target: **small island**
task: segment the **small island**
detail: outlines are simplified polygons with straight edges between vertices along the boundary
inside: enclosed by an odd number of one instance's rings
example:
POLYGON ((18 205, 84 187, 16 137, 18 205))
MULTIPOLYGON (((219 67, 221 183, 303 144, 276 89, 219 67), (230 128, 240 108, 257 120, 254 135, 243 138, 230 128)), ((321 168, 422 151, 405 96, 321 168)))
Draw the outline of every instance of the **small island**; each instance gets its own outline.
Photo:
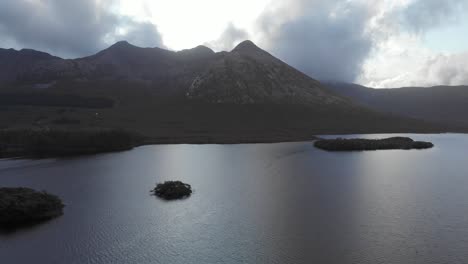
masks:
POLYGON ((314 146, 321 149, 329 151, 353 151, 376 150, 380 150, 401 149, 405 150, 414 149, 426 149, 431 148, 434 146, 431 142, 415 141, 413 139, 406 137, 390 137, 392 138, 380 139, 346 139, 342 138, 332 139, 324 139, 315 141, 314 146))
POLYGON ((163 199, 168 200, 172 200, 185 198, 191 195, 192 194, 192 190, 190 185, 182 182, 180 181, 165 181, 167 182, 157 184, 157 186, 152 190, 153 194, 163 199))
POLYGON ((41 192, 28 188, 0 188, 0 228, 7 229, 15 228, 27 225, 36 224, 59 216, 63 214, 64 205, 59 197, 45 192, 41 192))

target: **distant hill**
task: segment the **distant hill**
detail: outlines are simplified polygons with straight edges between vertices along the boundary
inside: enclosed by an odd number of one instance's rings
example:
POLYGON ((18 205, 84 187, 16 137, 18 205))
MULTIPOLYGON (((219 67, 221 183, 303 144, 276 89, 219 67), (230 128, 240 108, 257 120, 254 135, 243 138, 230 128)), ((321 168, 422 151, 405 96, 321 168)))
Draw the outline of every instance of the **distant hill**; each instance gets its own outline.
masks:
POLYGON ((309 139, 315 134, 398 132, 433 132, 446 131, 452 128, 393 114, 384 114, 355 103, 350 98, 340 95, 261 49, 250 41, 242 42, 230 52, 215 52, 203 46, 177 52, 156 48, 140 48, 123 41, 91 56, 75 59, 63 59, 36 51, 0 50, 0 54, 7 53, 0 62, 0 96, 4 95, 11 99, 0 100, 0 128, 29 127, 50 128, 121 128, 134 130, 152 138, 154 142, 200 142, 262 142, 309 139))
POLYGON ((411 87, 391 89, 374 89, 354 84, 342 83, 326 83, 328 87, 339 94, 346 96, 358 103, 380 112, 386 112, 425 120, 433 122, 441 123, 453 126, 468 127, 468 86, 439 86, 423 88, 424 87, 411 87))

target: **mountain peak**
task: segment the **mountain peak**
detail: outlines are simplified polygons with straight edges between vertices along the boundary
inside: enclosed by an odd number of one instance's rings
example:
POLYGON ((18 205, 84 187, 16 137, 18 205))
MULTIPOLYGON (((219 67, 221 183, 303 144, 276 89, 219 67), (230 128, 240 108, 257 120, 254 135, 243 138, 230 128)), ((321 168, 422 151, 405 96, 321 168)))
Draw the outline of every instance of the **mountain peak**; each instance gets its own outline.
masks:
POLYGON ((133 52, 137 47, 133 45, 126 41, 119 41, 109 47, 97 53, 96 55, 100 56, 107 55, 121 54, 125 54, 129 52, 133 52))
POLYGON ((129 47, 133 47, 133 45, 128 42, 129 41, 123 40, 117 42, 111 46, 109 47, 112 48, 118 48, 129 47))
POLYGON ((267 61, 268 61, 275 58, 274 57, 266 51, 260 48, 251 41, 249 40, 245 40, 237 45, 237 46, 230 52, 238 55, 254 57, 258 60, 267 61))
POLYGON ((196 47, 195 48, 182 50, 177 52, 177 54, 184 57, 185 58, 206 58, 213 55, 215 52, 206 46, 200 45, 196 47))
POLYGON ((200 45, 196 47, 193 49, 200 53, 207 55, 211 55, 215 53, 212 49, 208 47, 203 45, 200 45))
POLYGON ((190 53, 207 54, 213 54, 214 52, 213 50, 203 45, 200 45, 196 47, 191 49, 187 49, 179 51, 179 52, 184 53, 190 53))
POLYGON ((262 50, 257 46, 253 43, 253 42, 249 40, 245 40, 237 45, 232 51, 242 52, 243 51, 251 51, 262 50))
POLYGON ((214 51, 208 47, 203 45, 200 45, 196 47, 193 49, 198 50, 203 50, 207 51, 211 53, 214 53, 214 51))

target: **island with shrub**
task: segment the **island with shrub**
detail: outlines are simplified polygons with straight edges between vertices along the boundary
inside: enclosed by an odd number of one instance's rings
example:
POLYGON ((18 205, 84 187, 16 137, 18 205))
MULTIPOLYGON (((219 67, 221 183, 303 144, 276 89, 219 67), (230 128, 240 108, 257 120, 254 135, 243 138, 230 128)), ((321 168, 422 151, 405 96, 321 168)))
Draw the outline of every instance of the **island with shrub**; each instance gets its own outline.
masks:
POLYGON ((28 225, 36 224, 62 215, 64 206, 60 198, 56 196, 43 191, 42 192, 27 188, 0 188, 0 228, 5 229, 10 229, 28 225))
POLYGON ((155 188, 151 191, 152 193, 160 198, 167 200, 171 200, 187 198, 188 197, 192 194, 192 190, 190 185, 182 182, 180 181, 164 181, 166 182, 157 184, 155 188))
POLYGON ((407 137, 390 137, 392 138, 378 139, 347 139, 343 138, 331 139, 324 139, 318 140, 314 142, 314 146, 320 149, 330 151, 355 151, 376 150, 380 150, 401 149, 405 150, 414 149, 426 149, 431 148, 434 146, 431 142, 417 141, 407 137))

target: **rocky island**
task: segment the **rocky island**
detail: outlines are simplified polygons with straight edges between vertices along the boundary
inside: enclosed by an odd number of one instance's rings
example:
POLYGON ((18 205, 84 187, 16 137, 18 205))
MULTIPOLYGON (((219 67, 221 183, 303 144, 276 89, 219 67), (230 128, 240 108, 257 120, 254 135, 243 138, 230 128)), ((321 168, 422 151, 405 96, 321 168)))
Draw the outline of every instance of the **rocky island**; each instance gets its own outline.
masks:
POLYGON ((190 185, 182 182, 180 181, 165 181, 167 182, 157 184, 157 186, 152 190, 153 194, 163 199, 168 200, 172 200, 185 198, 191 195, 192 194, 192 190, 190 185))
POLYGON ((64 205, 59 197, 45 192, 41 192, 28 188, 0 188, 0 228, 3 228, 7 229, 20 227, 26 225, 34 224, 57 217, 63 214, 63 209, 64 205))
POLYGON ((332 139, 324 139, 315 141, 314 146, 321 149, 329 151, 353 151, 376 150, 403 149, 405 150, 414 149, 423 149, 432 148, 433 144, 429 142, 417 141, 407 137, 390 137, 392 138, 380 139, 346 139, 342 138, 332 139))

